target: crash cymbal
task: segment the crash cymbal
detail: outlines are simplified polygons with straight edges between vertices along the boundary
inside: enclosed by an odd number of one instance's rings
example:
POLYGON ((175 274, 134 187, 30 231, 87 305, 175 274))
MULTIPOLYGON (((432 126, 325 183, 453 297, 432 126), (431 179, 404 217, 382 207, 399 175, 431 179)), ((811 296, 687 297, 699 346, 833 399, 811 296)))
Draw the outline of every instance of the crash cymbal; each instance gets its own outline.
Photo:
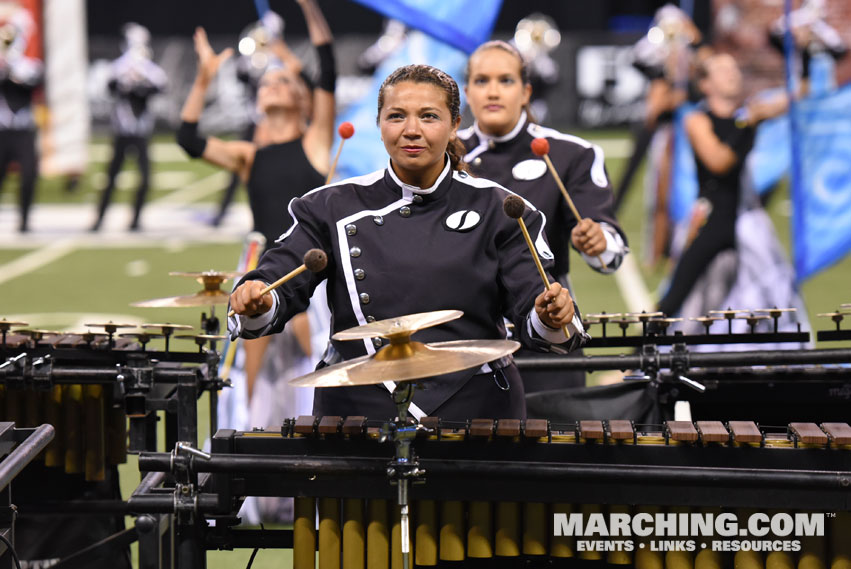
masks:
POLYGON ((331 338, 338 341, 357 340, 379 337, 389 338, 398 335, 410 335, 419 330, 447 322, 461 317, 464 312, 457 310, 443 310, 437 311, 418 313, 377 321, 335 333, 331 338))
POLYGON ((219 289, 200 291, 192 295, 179 296, 160 298, 131 303, 133 307, 162 308, 177 307, 200 307, 216 305, 227 305, 230 295, 226 292, 219 289))
POLYGON ((521 347, 518 342, 506 340, 463 340, 426 344, 415 342, 403 342, 386 346, 373 355, 358 358, 342 362, 290 381, 291 385, 302 387, 336 387, 378 384, 388 381, 403 381, 429 377, 480 366, 485 363, 496 360, 512 353, 521 347))
POLYGON ((16 330, 13 333, 28 336, 37 341, 41 339, 45 336, 57 336, 62 334, 62 332, 49 330, 39 329, 22 329, 16 330))

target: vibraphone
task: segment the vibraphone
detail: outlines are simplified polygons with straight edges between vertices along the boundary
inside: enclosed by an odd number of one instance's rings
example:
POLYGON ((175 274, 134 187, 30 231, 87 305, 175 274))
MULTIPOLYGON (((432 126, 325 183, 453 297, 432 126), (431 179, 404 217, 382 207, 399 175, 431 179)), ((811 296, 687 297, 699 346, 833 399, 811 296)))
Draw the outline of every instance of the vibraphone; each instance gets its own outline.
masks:
MULTIPOLYGON (((412 486, 412 549, 417 566, 477 560, 489 567, 512 562, 551 565, 578 559, 644 567, 765 567, 790 567, 849 566, 851 555, 851 428, 847 423, 794 423, 778 428, 742 421, 668 422, 654 426, 614 420, 558 423, 541 420, 474 420, 456 424, 426 417, 420 425, 400 426, 415 432, 413 465, 421 483, 412 486), (723 511, 746 515, 751 509, 771 513, 815 512, 829 517, 822 539, 801 538, 800 553, 720 552, 714 546, 704 550, 698 537, 695 551, 654 551, 650 538, 634 538, 632 549, 606 552, 586 550, 579 542, 608 538, 554 536, 556 514, 649 514, 723 511)), ((280 432, 220 430, 214 437, 209 457, 191 449, 189 453, 142 453, 139 464, 142 471, 172 473, 179 482, 175 494, 139 493, 129 503, 134 512, 172 512, 182 516, 182 554, 177 555, 177 568, 205 567, 205 549, 241 547, 293 547, 294 568, 314 567, 315 551, 319 551, 319 568, 401 568, 401 539, 394 490, 388 482, 388 425, 358 417, 303 417, 285 422, 280 432), (296 496, 296 516, 293 530, 262 531, 233 529, 241 500, 246 496, 296 496), (216 520, 215 528, 208 528, 207 520, 216 520)))

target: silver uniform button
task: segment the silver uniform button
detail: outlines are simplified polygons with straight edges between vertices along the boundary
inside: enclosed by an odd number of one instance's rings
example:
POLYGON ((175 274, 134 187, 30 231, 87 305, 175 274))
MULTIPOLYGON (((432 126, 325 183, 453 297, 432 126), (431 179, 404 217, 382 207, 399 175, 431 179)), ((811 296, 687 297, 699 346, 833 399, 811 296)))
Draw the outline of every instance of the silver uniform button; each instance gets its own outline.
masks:
POLYGON ((472 165, 475 166, 480 166, 482 162, 482 160, 480 157, 476 157, 472 162, 472 165))
POLYGON ((369 323, 375 322, 375 320, 376 320, 374 316, 369 315, 365 317, 368 324, 369 323))
POLYGON ((347 224, 345 227, 346 233, 348 236, 352 236, 356 235, 357 231, 357 229, 356 225, 352 224, 347 224))
POLYGON ((375 216, 373 219, 374 223, 379 226, 381 226, 384 224, 384 220, 383 216, 375 216))
POLYGON ((418 194, 415 194, 412 199, 413 202, 418 204, 423 202, 423 196, 418 194))
POLYGON ((359 298, 362 304, 367 304, 370 302, 370 298, 368 293, 359 293, 359 298))
POLYGON ((360 256, 362 252, 360 248, 355 246, 355 247, 350 248, 350 256, 356 258, 360 256))
POLYGON ((399 210, 399 214, 403 217, 409 217, 411 214, 411 208, 408 206, 402 206, 399 210))
POLYGON ((354 270, 354 275, 357 280, 363 280, 365 277, 365 272, 363 269, 359 268, 354 270))
POLYGON ((382 339, 380 338, 374 338, 373 337, 372 342, 375 348, 381 348, 383 344, 382 339))

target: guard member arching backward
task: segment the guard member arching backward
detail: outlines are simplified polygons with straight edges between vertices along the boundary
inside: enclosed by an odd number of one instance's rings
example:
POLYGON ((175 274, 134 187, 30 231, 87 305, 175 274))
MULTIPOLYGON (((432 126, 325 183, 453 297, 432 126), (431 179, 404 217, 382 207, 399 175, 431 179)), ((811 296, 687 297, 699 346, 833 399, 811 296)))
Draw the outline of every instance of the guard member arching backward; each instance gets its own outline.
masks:
MULTIPOLYGON (((503 214, 502 203, 512 192, 490 181, 474 178, 462 171, 455 134, 460 119, 458 85, 446 74, 425 64, 399 68, 386 79, 378 95, 378 123, 391 161, 386 169, 316 189, 289 203, 294 225, 262 256, 257 270, 246 274, 231 296, 231 306, 239 316, 228 321, 232 335, 251 337, 280 331, 288 319, 304 309, 313 290, 321 280, 327 279, 329 305, 332 312, 332 333, 373 321, 409 314, 444 309, 462 309, 463 318, 417 332, 415 339, 422 342, 505 338, 504 315, 514 322, 521 342, 540 351, 575 349, 587 338, 569 292, 556 283, 545 292, 517 223, 503 214), (322 248, 329 256, 327 268, 318 274, 302 274, 262 297, 261 288, 300 265, 306 250, 322 248), (569 340, 560 328, 567 324, 569 340)), ((523 387, 514 363, 508 358, 479 368, 428 379, 426 388, 415 392, 411 412, 416 416, 426 414, 453 420, 475 417, 520 418, 526 416, 523 387)), ((387 418, 397 415, 389 393, 383 385, 316 389, 314 414, 387 418)), ((380 344, 369 341, 333 342, 325 360, 329 363, 374 353, 380 344)), ((552 256, 545 241, 543 216, 529 203, 524 217, 546 267, 552 267, 552 256)))
MULTIPOLYGON (((526 110, 531 93, 526 65, 520 53, 511 45, 502 41, 491 41, 481 45, 471 56, 467 65, 465 93, 475 120, 473 126, 458 132, 467 152, 464 158, 474 175, 485 177, 513 190, 535 205, 546 217, 546 234, 555 257, 554 272, 563 284, 569 285, 567 278, 571 244, 590 266, 598 272, 611 273, 617 269, 628 251, 625 234, 614 215, 612 190, 606 172, 602 150, 584 139, 538 125, 531 121, 526 110), (531 141, 539 137, 547 138, 550 146, 549 156, 583 219, 578 223, 548 170, 545 162, 531 151, 531 141)), ((584 373, 570 375, 546 373, 523 376, 528 391, 585 385, 584 373)))

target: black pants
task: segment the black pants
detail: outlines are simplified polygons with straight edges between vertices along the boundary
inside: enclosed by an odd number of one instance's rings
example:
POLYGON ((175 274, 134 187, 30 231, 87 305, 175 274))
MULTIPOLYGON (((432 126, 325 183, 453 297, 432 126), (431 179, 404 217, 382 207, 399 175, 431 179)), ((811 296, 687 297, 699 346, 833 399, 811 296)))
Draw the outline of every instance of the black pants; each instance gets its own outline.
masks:
POLYGON ((669 316, 676 316, 695 284, 718 253, 727 249, 735 249, 735 215, 731 213, 728 208, 714 210, 693 241, 681 256, 675 269, 670 286, 664 298, 659 302, 658 310, 669 316))
POLYGON ((102 192, 97 218, 93 229, 99 229, 111 200, 115 187, 116 179, 126 157, 127 149, 135 149, 137 156, 137 162, 140 173, 140 183, 136 193, 133 219, 130 225, 130 229, 138 229, 141 211, 149 190, 150 170, 150 164, 148 154, 148 148, 149 138, 140 136, 127 136, 119 135, 114 138, 113 157, 108 167, 108 180, 107 185, 102 192))
POLYGON ((38 163, 36 147, 36 132, 32 130, 0 130, 0 187, 1 189, 6 175, 12 161, 18 164, 20 180, 19 200, 20 212, 20 217, 19 231, 28 231, 28 224, 29 212, 34 198, 38 167, 38 163))
MULTIPOLYGON (((467 419, 481 418, 504 419, 508 418, 526 419, 525 391, 516 365, 512 364, 495 372, 474 375, 453 395, 428 415, 451 421, 463 421, 467 419)), ((338 416, 363 415, 370 419, 386 419, 396 417, 397 411, 389 393, 383 385, 372 386, 323 388, 315 389, 313 413, 317 416, 338 416)), ((423 383, 430 381, 424 378, 423 383)))

